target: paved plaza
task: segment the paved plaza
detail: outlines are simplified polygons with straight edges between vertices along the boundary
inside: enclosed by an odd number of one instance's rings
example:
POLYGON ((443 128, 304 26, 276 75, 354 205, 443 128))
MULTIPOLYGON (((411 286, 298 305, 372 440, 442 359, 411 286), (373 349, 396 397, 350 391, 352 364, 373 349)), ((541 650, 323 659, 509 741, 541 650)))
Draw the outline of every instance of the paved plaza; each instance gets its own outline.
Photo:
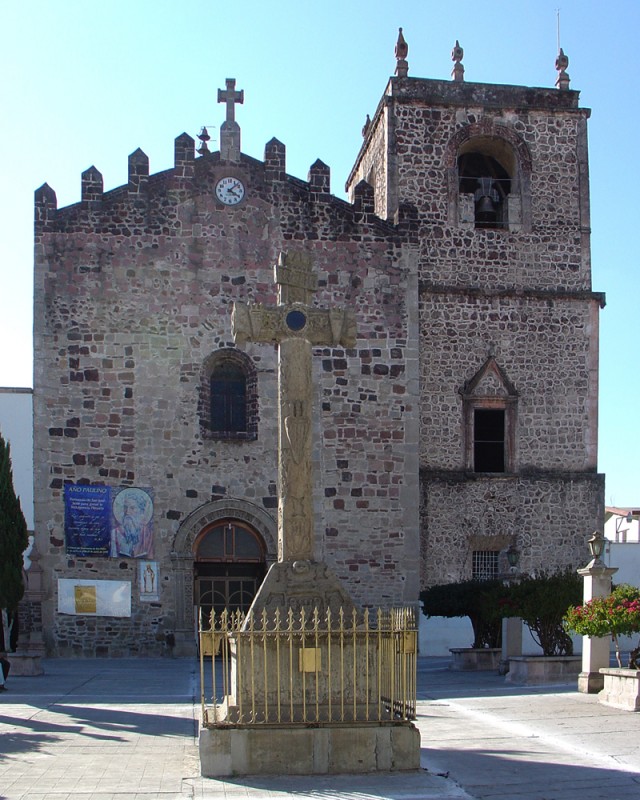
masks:
POLYGON ((516 800, 630 800, 640 797, 640 715, 601 706, 595 697, 577 693, 574 686, 523 688, 508 686, 496 673, 458 673, 447 670, 447 659, 419 659, 419 726, 422 739, 421 771, 407 774, 286 777, 251 777, 221 780, 200 778, 197 739, 199 711, 199 665, 192 659, 46 660, 43 677, 9 677, 8 691, 0 694, 0 800, 227 800, 250 798, 308 798, 332 800, 419 800, 464 798, 516 800))

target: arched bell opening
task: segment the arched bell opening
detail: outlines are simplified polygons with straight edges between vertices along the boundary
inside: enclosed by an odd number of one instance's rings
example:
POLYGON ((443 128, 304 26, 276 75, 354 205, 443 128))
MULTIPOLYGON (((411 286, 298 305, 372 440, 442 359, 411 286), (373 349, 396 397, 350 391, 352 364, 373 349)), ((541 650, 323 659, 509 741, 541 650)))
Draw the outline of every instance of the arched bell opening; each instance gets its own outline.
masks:
POLYGON ((505 228, 508 222, 506 211, 507 198, 511 192, 512 182, 510 175, 500 162, 489 153, 475 151, 462 154, 458 160, 460 194, 473 195, 474 219, 476 228, 505 228))
POLYGON ((211 611, 219 615, 223 610, 247 612, 266 573, 266 545, 261 536, 246 523, 232 518, 219 520, 203 529, 194 542, 194 602, 199 611, 201 628, 208 629, 211 611))

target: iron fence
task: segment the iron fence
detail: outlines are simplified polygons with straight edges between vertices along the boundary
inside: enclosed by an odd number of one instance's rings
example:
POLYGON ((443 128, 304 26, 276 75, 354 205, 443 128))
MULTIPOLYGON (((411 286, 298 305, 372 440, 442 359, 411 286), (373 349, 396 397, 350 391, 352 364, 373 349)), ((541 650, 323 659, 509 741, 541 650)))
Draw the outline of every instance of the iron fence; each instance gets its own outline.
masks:
POLYGON ((403 608, 375 611, 339 610, 322 614, 316 609, 257 614, 225 611, 211 614, 209 630, 200 630, 201 703, 203 724, 210 727, 234 725, 336 723, 396 721, 414 719, 416 711, 416 681, 417 629, 414 609, 403 608))

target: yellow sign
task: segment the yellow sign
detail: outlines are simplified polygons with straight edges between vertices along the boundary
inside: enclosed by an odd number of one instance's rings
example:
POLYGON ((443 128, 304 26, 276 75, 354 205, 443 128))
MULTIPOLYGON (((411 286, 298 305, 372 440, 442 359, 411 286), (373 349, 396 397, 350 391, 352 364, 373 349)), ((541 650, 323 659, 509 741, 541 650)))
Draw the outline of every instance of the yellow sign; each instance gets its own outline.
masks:
POLYGON ((75 607, 76 614, 95 614, 97 611, 97 595, 96 586, 90 585, 77 585, 74 587, 75 607))

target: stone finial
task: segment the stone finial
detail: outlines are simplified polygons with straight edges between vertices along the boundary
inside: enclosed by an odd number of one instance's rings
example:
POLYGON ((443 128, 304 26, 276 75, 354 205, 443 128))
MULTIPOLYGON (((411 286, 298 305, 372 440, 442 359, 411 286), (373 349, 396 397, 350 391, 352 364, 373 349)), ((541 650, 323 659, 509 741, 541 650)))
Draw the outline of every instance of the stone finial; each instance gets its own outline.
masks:
POLYGON ((395 48, 395 55, 397 62, 395 73, 397 77, 407 77, 408 73, 408 63, 406 60, 408 53, 408 45, 405 40, 403 34, 403 30, 400 26, 397 42, 395 48))
POLYGON ((464 79, 464 67, 461 62, 464 55, 464 50, 460 45, 458 40, 456 40, 454 48, 452 49, 451 56, 454 66, 451 74, 453 81, 462 82, 464 79))
POLYGON ((560 48, 555 63, 555 68, 558 72, 558 76, 556 82, 556 87, 560 90, 568 90, 570 83, 570 77, 566 71, 569 61, 562 48, 560 48))
POLYGON ((371 120, 369 114, 367 114, 366 117, 364 125, 362 129, 362 135, 365 139, 369 131, 371 124, 371 120))

